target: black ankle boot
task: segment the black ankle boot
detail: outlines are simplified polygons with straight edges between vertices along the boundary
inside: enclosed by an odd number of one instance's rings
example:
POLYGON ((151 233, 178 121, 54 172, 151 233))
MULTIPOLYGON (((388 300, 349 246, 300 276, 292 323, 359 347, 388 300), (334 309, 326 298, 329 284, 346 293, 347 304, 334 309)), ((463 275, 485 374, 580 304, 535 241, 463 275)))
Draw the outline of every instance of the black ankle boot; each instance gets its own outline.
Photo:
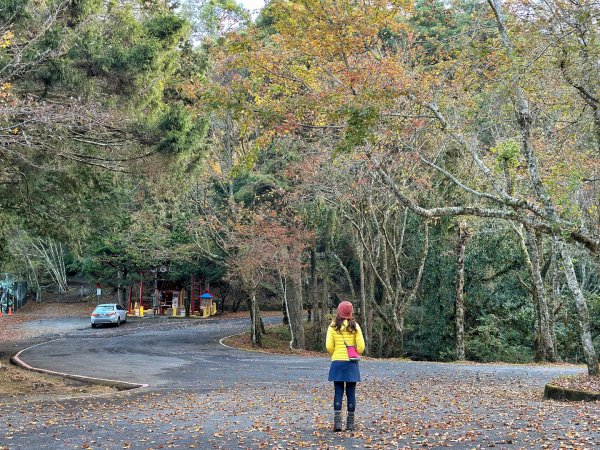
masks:
POLYGON ((348 412, 346 424, 346 430, 349 431, 353 431, 355 428, 355 412, 348 412))
POLYGON ((334 411, 334 432, 338 432, 342 431, 342 420, 341 411, 334 411))

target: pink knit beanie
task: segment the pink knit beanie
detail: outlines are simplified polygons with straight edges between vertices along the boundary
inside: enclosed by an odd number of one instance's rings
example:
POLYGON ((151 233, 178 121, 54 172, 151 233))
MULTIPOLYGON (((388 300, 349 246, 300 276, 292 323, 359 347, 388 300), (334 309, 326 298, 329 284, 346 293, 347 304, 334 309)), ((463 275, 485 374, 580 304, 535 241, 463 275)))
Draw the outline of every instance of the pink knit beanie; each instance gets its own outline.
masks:
POLYGON ((342 301, 338 306, 337 311, 338 318, 339 317, 343 319, 350 319, 352 318, 353 310, 353 306, 350 302, 346 301, 342 301))

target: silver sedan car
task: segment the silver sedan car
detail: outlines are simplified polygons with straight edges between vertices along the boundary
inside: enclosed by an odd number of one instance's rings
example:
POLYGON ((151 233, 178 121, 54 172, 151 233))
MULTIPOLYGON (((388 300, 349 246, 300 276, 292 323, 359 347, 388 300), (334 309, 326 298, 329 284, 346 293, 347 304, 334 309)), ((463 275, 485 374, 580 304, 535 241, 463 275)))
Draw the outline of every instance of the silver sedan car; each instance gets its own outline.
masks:
POLYGON ((118 326, 122 323, 127 322, 127 311, 120 304, 99 304, 94 310, 91 315, 91 327, 94 328, 98 325, 103 324, 112 324, 118 326))

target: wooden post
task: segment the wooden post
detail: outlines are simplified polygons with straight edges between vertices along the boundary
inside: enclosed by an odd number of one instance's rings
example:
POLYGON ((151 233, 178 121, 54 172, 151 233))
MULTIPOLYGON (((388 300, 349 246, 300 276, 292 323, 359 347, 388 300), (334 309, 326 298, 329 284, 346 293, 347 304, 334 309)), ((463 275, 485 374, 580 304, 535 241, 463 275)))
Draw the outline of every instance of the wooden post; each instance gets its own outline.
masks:
POLYGON ((194 292, 195 288, 194 281, 194 276, 192 273, 191 278, 191 287, 190 291, 191 299, 191 314, 194 314, 195 308, 195 297, 194 292))
POLYGON ((139 274, 141 275, 140 288, 139 298, 140 300, 140 307, 143 306, 143 290, 144 282, 143 277, 144 273, 142 272, 139 274))

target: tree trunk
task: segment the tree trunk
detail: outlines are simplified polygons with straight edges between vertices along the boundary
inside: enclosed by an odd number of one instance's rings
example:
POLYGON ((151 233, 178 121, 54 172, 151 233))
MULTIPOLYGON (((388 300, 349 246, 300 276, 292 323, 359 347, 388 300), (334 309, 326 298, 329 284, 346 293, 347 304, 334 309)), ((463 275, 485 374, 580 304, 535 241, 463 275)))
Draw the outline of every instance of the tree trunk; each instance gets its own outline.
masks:
MULTIPOLYGON (((540 174, 534 148, 531 125, 533 121, 532 115, 524 92, 517 82, 512 87, 515 100, 515 115, 521 129, 523 144, 522 152, 525 157, 532 187, 537 199, 541 201, 553 222, 558 224, 559 218, 558 213, 544 187, 540 174)), ((576 277, 570 253, 566 244, 562 242, 560 244, 567 284, 574 296, 579 318, 581 339, 589 375, 598 375, 600 371, 598 364, 598 358, 594 348, 591 334, 587 304, 576 277)), ((509 36, 504 20, 499 0, 487 0, 494 13, 498 28, 500 39, 505 48, 509 58, 514 59, 515 50, 509 36)))
POLYGON ((225 115, 223 126, 224 138, 224 146, 223 163, 224 173, 226 178, 228 205, 232 213, 235 214, 236 209, 235 205, 233 179, 232 172, 234 161, 235 136, 234 123, 231 110, 228 109, 225 115))
MULTIPOLYGON (((287 277, 279 270, 279 276, 280 288, 282 295, 282 311, 283 317, 282 321, 284 325, 289 325, 289 309, 288 298, 287 277)), ((292 340, 290 343, 290 348, 292 348, 292 341, 294 340, 293 331, 290 327, 290 331, 292 335, 292 340)))
POLYGON ((541 342, 540 323, 539 306, 537 296, 534 290, 532 293, 532 299, 534 304, 535 310, 535 314, 533 331, 534 362, 541 362, 545 361, 545 356, 543 350, 543 346, 541 342))
POLYGON ((541 355, 544 360, 552 362, 556 362, 555 346, 552 340, 552 333, 550 327, 550 316, 548 308, 547 298, 541 273, 541 265, 539 249, 534 233, 530 229, 525 229, 526 242, 529 254, 529 258, 531 263, 530 271, 534 288, 534 300, 536 300, 538 311, 538 316, 539 334, 541 355))
POLYGON ((455 330, 456 346, 455 350, 457 359, 460 361, 465 360, 464 323, 465 318, 464 301, 464 287, 465 249, 467 240, 469 235, 467 229, 467 223, 461 222, 458 228, 458 237, 456 250, 457 266, 455 289, 455 330))
POLYGON ((296 349, 305 349, 305 336, 303 324, 303 304, 301 271, 297 275, 292 278, 291 283, 292 285, 291 298, 288 297, 288 311, 290 324, 290 328, 293 333, 293 339, 292 346, 296 349))
POLYGON ((564 266, 564 271, 566 278, 567 284, 573 295, 578 315, 580 331, 581 341, 585 357, 589 375, 600 375, 600 370, 598 357, 595 351, 591 334, 589 313, 586 301, 581 290, 579 283, 576 276, 571 256, 570 251, 567 245, 561 242, 559 244, 564 266))
MULTIPOLYGON (((242 297, 238 295, 239 296, 234 295, 236 294, 235 291, 233 296, 232 294, 232 304, 231 311, 234 312, 238 312, 242 301, 242 297)), ((242 294, 240 293, 238 292, 238 294, 242 294)))
POLYGON ((265 333, 266 335, 266 329, 264 323, 264 322, 262 319, 262 315, 260 314, 260 310, 258 310, 258 320, 260 328, 261 342, 260 346, 261 344, 262 346, 262 337, 265 333))
MULTIPOLYGON (((325 261, 323 273, 323 278, 322 282, 323 286, 319 315, 319 337, 321 342, 324 342, 325 336, 325 332, 327 325, 326 321, 328 312, 330 308, 330 293, 329 289, 330 279, 330 246, 327 240, 325 252, 325 261)), ((326 234, 326 239, 329 239, 326 234)))
POLYGON ((122 306, 124 306, 124 298, 122 285, 123 273, 123 272, 120 268, 117 272, 117 303, 122 306))
POLYGON ((287 293, 283 293, 282 306, 282 312, 283 316, 282 319, 282 323, 285 325, 289 325, 289 317, 288 308, 287 293))
MULTIPOLYGON (((376 276, 374 273, 373 269, 369 268, 368 273, 368 297, 367 304, 372 306, 375 302, 375 296, 376 276)), ((373 330, 373 321, 374 311, 372 307, 369 308, 368 319, 366 329, 366 348, 370 352, 372 348, 373 330)))
POLYGON ((404 334, 405 336, 404 330, 405 332, 404 323, 404 318, 402 315, 399 320, 400 330, 398 336, 398 343, 399 351, 401 356, 404 356, 404 334))
POLYGON ((46 239, 38 238, 36 239, 29 239, 29 242, 35 251, 35 256, 41 260, 44 268, 49 276, 50 276, 57 286, 60 294, 65 293, 68 289, 66 277, 66 271, 64 261, 64 250, 62 244, 54 242, 52 239, 46 239))
POLYGON ((33 263, 32 259, 30 258, 30 254, 28 250, 23 246, 21 252, 23 256, 27 263, 27 267, 28 277, 30 281, 31 287, 35 290, 36 294, 36 302, 41 302, 41 289, 39 281, 38 273, 37 269, 33 263))
POLYGON ((552 292, 549 298, 548 306, 550 322, 549 323, 552 336, 552 341, 554 345, 554 352, 558 361, 562 361, 557 349, 556 328, 556 316, 557 306, 559 303, 560 292, 559 273, 559 247, 557 238, 553 236, 551 249, 552 251, 551 262, 550 266, 552 271, 552 276, 551 280, 552 286, 552 292))
POLYGON ((553 334, 550 328, 549 314, 543 280, 541 273, 541 267, 539 255, 539 248, 536 241, 535 236, 531 230, 524 230, 516 226, 513 226, 519 238, 520 247, 532 281, 533 287, 531 292, 536 315, 534 323, 534 339, 535 359, 539 361, 556 361, 555 343, 552 339, 553 334))
MULTIPOLYGON (((310 289, 308 311, 308 320, 309 322, 313 320, 313 316, 315 313, 315 309, 318 304, 318 288, 317 265, 316 244, 311 247, 310 264, 311 264, 310 269, 310 289)), ((316 317, 315 320, 316 323, 316 317)))
MULTIPOLYGON (((321 299, 319 303, 318 314, 318 320, 320 335, 322 335, 327 326, 326 321, 329 305, 329 298, 330 294, 329 289, 329 278, 328 273, 325 273, 322 281, 323 285, 321 296, 321 299)), ((324 336, 321 336, 321 339, 324 339, 324 336)))
MULTIPOLYGON (((364 250, 360 242, 357 242, 358 253, 359 259, 360 281, 360 310, 361 314, 360 317, 362 324, 361 323, 363 331, 368 334, 367 331, 370 325, 370 321, 368 317, 367 301, 365 272, 364 255, 364 250)), ((370 339, 366 335, 365 350, 365 354, 369 354, 370 339)))
POLYGON ((185 288, 183 292, 184 292, 185 298, 185 311, 186 317, 190 317, 190 316, 193 312, 192 310, 191 312, 192 300, 192 296, 191 289, 185 288))
POLYGON ((343 272, 351 294, 351 301, 353 302, 356 297, 356 295, 352 279, 349 272, 347 267, 346 266, 336 253, 331 254, 336 261, 343 272))
POLYGON ((262 346, 262 327, 260 313, 257 302, 256 297, 256 289, 253 288, 248 298, 248 306, 250 314, 251 322, 251 340, 253 345, 258 346, 262 346))

